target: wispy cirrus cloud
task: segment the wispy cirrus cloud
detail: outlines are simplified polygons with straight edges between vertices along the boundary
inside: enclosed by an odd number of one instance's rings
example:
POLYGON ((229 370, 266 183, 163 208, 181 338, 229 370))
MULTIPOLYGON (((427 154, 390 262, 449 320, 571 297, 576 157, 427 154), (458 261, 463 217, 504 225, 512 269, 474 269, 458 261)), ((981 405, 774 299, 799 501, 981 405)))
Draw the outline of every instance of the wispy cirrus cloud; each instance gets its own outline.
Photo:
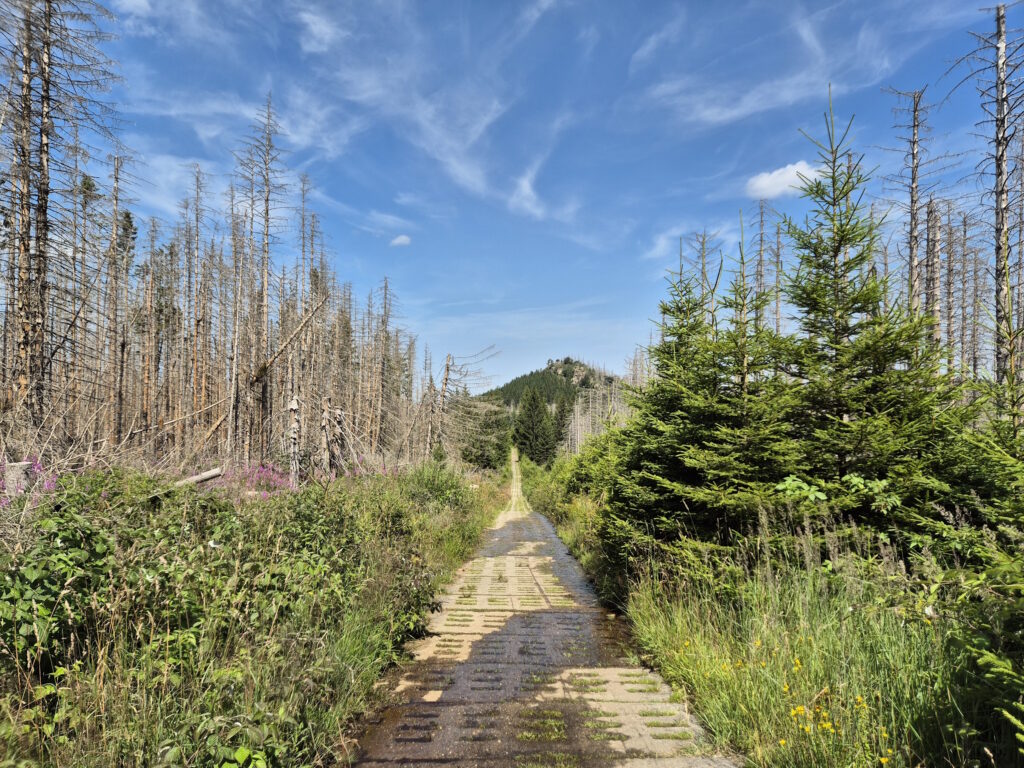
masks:
POLYGON ((325 53, 349 35, 348 31, 329 14, 313 6, 304 5, 295 9, 295 17, 301 26, 301 33, 299 39, 300 46, 303 52, 312 54, 325 53))
POLYGON ((400 4, 380 6, 374 14, 358 14, 347 19, 346 45, 331 47, 320 59, 338 88, 339 97, 357 106, 371 119, 384 123, 437 164, 458 187, 477 196, 504 199, 492 180, 490 133, 517 99, 516 88, 507 82, 501 70, 505 62, 542 19, 559 4, 554 0, 536 0, 524 6, 509 26, 483 48, 486 52, 469 68, 453 68, 435 48, 437 44, 421 26, 414 10, 400 4))
POLYGON ((780 34, 793 36, 799 44, 790 53, 784 66, 775 64, 759 69, 748 69, 732 79, 710 76, 707 69, 662 77, 645 89, 640 99, 640 104, 669 111, 682 123, 710 127, 737 122, 758 114, 794 106, 813 99, 822 100, 830 90, 837 95, 877 85, 894 72, 912 52, 928 41, 925 37, 897 42, 893 32, 869 22, 862 23, 855 34, 833 30, 827 37, 815 22, 821 13, 805 17, 798 17, 780 34))
POLYGON ((313 189, 311 196, 313 201, 329 210, 333 216, 340 218, 353 227, 374 236, 391 240, 400 235, 406 236, 403 231, 414 230, 418 228, 415 222, 402 216, 373 209, 365 210, 336 198, 319 189, 313 189))
POLYGON ((177 0, 171 3, 160 0, 112 0, 111 8, 119 17, 124 30, 130 35, 142 37, 157 37, 168 43, 222 43, 229 38, 225 26, 215 22, 208 12, 209 6, 201 0, 177 0), (165 34, 170 29, 174 34, 165 34))
POLYGON ((671 19, 659 29, 646 37, 639 47, 634 51, 630 59, 629 70, 631 74, 650 63, 658 52, 664 47, 678 41, 683 31, 686 19, 685 10, 676 8, 671 19))
POLYGON ((564 223, 571 223, 580 207, 578 200, 571 199, 557 206, 553 206, 541 199, 535 188, 536 179, 544 159, 536 159, 527 168, 516 180, 514 188, 508 199, 507 205, 510 211, 522 214, 539 221, 550 219, 564 223))
MULTIPOLYGON (((147 85, 133 91, 124 108, 128 114, 169 118, 189 126, 204 144, 220 149, 237 145, 247 136, 252 125, 263 117, 266 101, 244 98, 236 92, 226 91, 178 90, 147 85)), ((327 159, 334 159, 343 153, 352 139, 370 126, 370 120, 365 116, 341 110, 337 104, 320 98, 307 87, 284 82, 279 89, 271 94, 281 134, 288 148, 295 151, 312 150, 327 159)))

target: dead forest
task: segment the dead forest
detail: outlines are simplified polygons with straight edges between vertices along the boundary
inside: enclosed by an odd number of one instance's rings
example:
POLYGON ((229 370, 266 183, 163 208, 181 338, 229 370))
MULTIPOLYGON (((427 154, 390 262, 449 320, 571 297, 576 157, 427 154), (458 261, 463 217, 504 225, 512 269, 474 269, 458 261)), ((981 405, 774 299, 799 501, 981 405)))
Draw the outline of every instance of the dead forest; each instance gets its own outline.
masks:
MULTIPOLYGON (((140 220, 133 211, 133 188, 158 183, 119 141, 117 110, 107 97, 116 65, 104 54, 109 14, 90 0, 1 0, 0 5, 0 301, 0 452, 6 462, 38 457, 78 464, 119 459, 179 470, 220 463, 247 465, 271 461, 291 465, 291 475, 411 462, 471 438, 481 405, 467 396, 475 361, 417 352, 416 336, 399 322, 396 299, 385 280, 370 295, 358 296, 340 273, 322 230, 309 179, 290 171, 271 95, 246 136, 239 136, 226 193, 198 165, 175 220, 140 220)), ((894 92, 898 132, 891 147, 906 163, 873 200, 887 236, 876 245, 873 269, 888 278, 889 299, 931 316, 934 340, 946 350, 946 368, 974 379, 992 379, 1017 430, 1024 401, 1024 142, 1020 69, 1024 56, 999 7, 994 32, 975 35, 976 49, 957 64, 942 87, 977 88, 984 113, 978 132, 989 138, 985 158, 950 158, 932 150, 929 122, 930 91, 894 92)), ((756 290, 776 292, 760 321, 782 330, 787 312, 779 290, 788 261, 782 222, 762 203, 753 240, 756 290)), ((705 232, 684 249, 713 297, 723 276, 722 251, 705 232)), ((621 407, 603 401, 577 404, 570 452, 621 407)))
POLYGON ((417 460, 453 438, 446 426, 455 401, 466 400, 466 364, 446 355, 435 370, 430 354, 418 355, 415 335, 399 325, 395 297, 386 280, 367 296, 358 296, 333 268, 307 178, 288 171, 271 96, 248 136, 240 136, 227 196, 215 195, 201 166, 192 168, 193 184, 175 221, 138 220, 132 210, 132 187, 153 182, 118 141, 116 110, 105 99, 114 66, 103 54, 105 10, 89 3, 3 1, 0 5, 0 50, 3 80, 0 92, 0 311, 3 321, 0 342, 0 452, 10 462, 33 456, 77 464, 118 459, 183 471, 201 464, 291 463, 292 475, 386 466, 417 460))

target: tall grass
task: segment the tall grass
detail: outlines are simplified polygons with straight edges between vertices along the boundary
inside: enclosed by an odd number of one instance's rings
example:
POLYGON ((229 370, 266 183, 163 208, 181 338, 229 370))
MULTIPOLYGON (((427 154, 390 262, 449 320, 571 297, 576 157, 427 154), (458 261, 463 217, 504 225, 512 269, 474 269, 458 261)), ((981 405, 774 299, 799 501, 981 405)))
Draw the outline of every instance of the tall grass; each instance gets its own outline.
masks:
POLYGON ((566 495, 558 477, 527 467, 524 472, 526 493, 532 505, 555 521, 560 535, 607 597, 620 600, 641 653, 676 688, 686 694, 717 747, 744 753, 753 765, 777 768, 821 768, 827 766, 1015 766, 1010 729, 995 715, 969 650, 959 642, 961 617, 944 607, 922 582, 915 581, 880 542, 866 542, 867 532, 857 532, 840 541, 835 531, 811 535, 805 527, 786 536, 753 533, 730 555, 710 564, 716 578, 684 578, 653 560, 637 566, 623 595, 621 574, 611 573, 602 538, 602 507, 590 497, 566 495), (970 726, 986 723, 987 737, 970 726))
POLYGON ((739 749, 763 766, 920 765, 963 764, 965 734, 954 725, 965 720, 957 710, 956 694, 966 659, 946 640, 942 622, 892 606, 873 581, 843 567, 838 574, 787 566, 774 569, 760 566, 745 574, 730 597, 707 583, 678 594, 652 576, 641 580, 631 592, 626 610, 637 641, 669 681, 687 692, 718 745, 739 749))
POLYGON ((470 553, 504 498, 492 483, 481 482, 475 490, 453 472, 433 464, 397 477, 352 478, 298 492, 241 495, 230 488, 211 493, 169 491, 147 478, 120 473, 66 478, 34 514, 29 546, 3 557, 0 606, 0 766, 133 766, 178 765, 242 768, 328 765, 343 762, 351 749, 347 727, 373 700, 374 683, 400 653, 401 642, 421 629, 439 586, 470 553))

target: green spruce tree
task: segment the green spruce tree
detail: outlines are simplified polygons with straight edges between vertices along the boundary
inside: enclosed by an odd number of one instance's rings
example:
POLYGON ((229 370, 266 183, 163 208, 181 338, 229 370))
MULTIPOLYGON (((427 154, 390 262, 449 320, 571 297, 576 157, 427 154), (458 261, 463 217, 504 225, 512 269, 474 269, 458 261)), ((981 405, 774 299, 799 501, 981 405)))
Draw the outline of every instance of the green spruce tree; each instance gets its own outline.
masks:
POLYGON ((681 535, 712 545, 726 545, 753 526, 781 480, 801 467, 801 450, 791 435, 791 418, 795 400, 787 379, 775 373, 786 366, 793 346, 773 331, 754 322, 758 312, 766 307, 770 297, 755 292, 741 247, 739 266, 719 309, 728 314, 722 329, 716 330, 709 321, 711 295, 697 289, 698 281, 681 274, 670 283, 669 298, 661 303, 662 325, 661 342, 650 349, 655 378, 633 398, 634 415, 618 435, 618 479, 609 492, 619 527, 628 525, 663 542, 681 542, 681 535))
POLYGON ((556 445, 565 441, 573 410, 574 404, 574 398, 566 394, 561 394, 557 400, 553 423, 556 445))
POLYGON ((811 212, 801 225, 788 218, 785 226, 799 261, 796 270, 786 287, 786 294, 797 315, 801 332, 792 371, 801 397, 795 424, 806 458, 808 481, 821 486, 833 509, 862 522, 898 533, 934 528, 939 519, 934 505, 953 503, 948 460, 958 453, 958 432, 967 418, 962 396, 949 373, 942 372, 942 349, 931 341, 931 316, 911 314, 899 302, 887 310, 883 299, 886 287, 872 268, 879 226, 862 201, 868 177, 848 145, 850 125, 838 130, 831 108, 826 117, 826 140, 817 143, 820 174, 802 179, 803 196, 811 203, 811 212))
POLYGON ((554 458, 556 446, 553 420, 541 395, 529 386, 523 394, 515 421, 513 437, 514 443, 527 458, 540 465, 548 465, 554 458))

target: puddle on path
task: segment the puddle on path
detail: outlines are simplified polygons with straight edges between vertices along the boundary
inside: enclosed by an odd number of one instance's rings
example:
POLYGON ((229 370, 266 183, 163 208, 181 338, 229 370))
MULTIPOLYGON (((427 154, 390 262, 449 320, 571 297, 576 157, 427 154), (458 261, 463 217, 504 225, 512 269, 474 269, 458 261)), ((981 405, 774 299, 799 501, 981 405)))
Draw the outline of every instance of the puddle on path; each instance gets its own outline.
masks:
POLYGON ((701 730, 683 702, 673 700, 670 689, 656 673, 628 664, 623 626, 602 609, 576 561, 566 551, 547 519, 529 511, 521 495, 518 464, 513 465, 513 500, 488 533, 480 553, 461 570, 430 623, 430 635, 409 645, 416 661, 401 675, 395 690, 398 703, 385 711, 361 738, 362 758, 357 764, 366 768, 421 766, 540 768, 645 767, 733 768, 738 764, 726 758, 703 754, 701 730))

